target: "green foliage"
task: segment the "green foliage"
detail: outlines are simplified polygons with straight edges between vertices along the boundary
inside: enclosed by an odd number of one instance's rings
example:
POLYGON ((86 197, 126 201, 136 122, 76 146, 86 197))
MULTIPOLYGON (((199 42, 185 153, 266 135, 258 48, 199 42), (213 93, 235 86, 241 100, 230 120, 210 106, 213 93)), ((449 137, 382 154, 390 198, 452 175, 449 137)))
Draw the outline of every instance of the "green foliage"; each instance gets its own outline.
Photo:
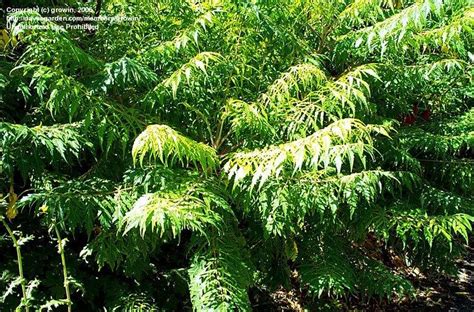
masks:
POLYGON ((103 91, 107 91, 111 89, 117 92, 126 88, 137 87, 149 88, 156 83, 158 79, 155 73, 147 67, 142 66, 140 63, 126 57, 124 57, 114 62, 105 64, 103 74, 98 83, 100 87, 103 91))
POLYGON ((67 177, 59 178, 50 177, 53 179, 45 179, 41 181, 42 189, 38 188, 36 192, 22 198, 18 204, 21 207, 27 207, 30 205, 34 205, 38 208, 37 213, 43 213, 50 223, 58 223, 67 229, 73 232, 81 228, 90 234, 98 217, 101 224, 113 223, 114 213, 121 198, 116 198, 113 189, 114 185, 109 180, 95 178, 87 179, 67 180, 67 177))
MULTIPOLYGON (((471 224, 474 220, 471 215, 464 213, 458 213, 435 215, 428 215, 423 209, 411 207, 410 204, 396 203, 395 206, 388 209, 374 220, 376 227, 384 237, 388 238, 391 230, 394 230, 397 238, 401 239, 405 245, 409 239, 416 244, 421 240, 425 240, 432 247, 434 239, 442 239, 451 245, 454 237, 459 236, 463 237, 468 242, 468 234, 472 229, 471 224)), ((462 206, 472 211, 473 206, 471 201, 462 206)))
POLYGON ((393 273, 384 265, 378 261, 367 257, 361 254, 353 248, 344 244, 340 237, 337 236, 333 237, 325 237, 323 241, 314 238, 306 241, 302 251, 301 263, 299 270, 303 282, 307 284, 311 293, 320 297, 324 293, 330 295, 339 296, 358 291, 369 298, 373 296, 389 298, 394 295, 402 297, 413 292, 413 286, 404 278, 393 273), (318 250, 317 254, 310 250, 316 247, 318 250))
POLYGON ((198 163, 204 171, 215 169, 219 162, 218 161, 216 153, 214 149, 202 143, 199 143, 181 135, 170 127, 165 125, 149 125, 136 139, 133 145, 132 154, 134 161, 138 159, 142 165, 145 157, 149 152, 151 158, 158 159, 163 163, 169 162, 172 164, 176 161, 180 161, 182 166, 192 163, 196 167, 198 163))
POLYGON ((351 119, 342 119, 326 127, 305 138, 275 146, 271 146, 261 150, 256 150, 249 152, 242 152, 232 155, 230 159, 224 167, 230 178, 234 178, 236 183, 247 176, 252 175, 252 186, 259 182, 261 186, 270 176, 278 176, 285 167, 285 165, 289 166, 295 172, 299 170, 305 165, 305 167, 326 169, 332 164, 340 173, 342 163, 347 160, 352 168, 356 155, 360 161, 365 162, 365 153, 372 154, 370 131, 374 128, 366 126, 359 121, 351 119))
MULTIPOLYGON (((473 9, 469 0, 390 0, 242 1, 103 0, 99 16, 141 17, 137 21, 111 23, 103 19, 93 22, 99 29, 91 31, 63 28, 33 12, 13 13, 10 28, 0 32, 0 244, 0 287, 6 290, 1 298, 5 310, 53 310, 63 306, 73 310, 144 311, 173 310, 218 311, 251 310, 254 306, 253 287, 267 293, 282 286, 308 290, 313 303, 323 298, 386 298, 391 301, 416 293, 411 284, 383 257, 398 257, 404 265, 431 273, 455 273, 455 265, 472 231, 474 197, 473 172, 474 119, 473 96, 473 9)), ((95 11, 94 2, 66 1, 65 7, 88 7, 95 11)))
POLYGON ((347 292, 353 292, 355 289, 357 276, 355 270, 347 256, 341 243, 336 240, 327 240, 324 244, 313 239, 311 245, 306 246, 309 248, 314 248, 318 251, 303 250, 303 255, 301 261, 302 263, 298 270, 301 274, 302 282, 309 285, 310 291, 319 297, 326 291, 329 295, 334 295, 338 296, 343 295, 347 292), (305 256, 305 251, 308 253, 305 256))
POLYGON ((409 295, 413 293, 414 289, 410 282, 404 278, 392 272, 384 265, 378 261, 372 259, 362 258, 358 266, 365 268, 361 271, 359 271, 359 284, 365 286, 363 293, 370 298, 374 296, 381 297, 385 296, 389 298, 394 294, 400 298, 405 295, 409 295))
POLYGON ((139 228, 143 236, 147 228, 161 236, 168 233, 174 237, 180 234, 183 230, 187 229, 205 235, 209 231, 208 227, 219 229, 222 227, 224 212, 232 213, 228 204, 219 194, 212 183, 208 183, 193 178, 186 180, 172 181, 166 185, 164 189, 158 192, 143 195, 125 215, 123 221, 125 224, 125 233, 134 228, 139 228))
POLYGON ((250 310, 250 304, 247 289, 252 283, 251 267, 248 263, 248 255, 242 253, 243 242, 241 237, 237 237, 231 232, 223 236, 215 236, 208 241, 198 242, 197 248, 191 261, 191 265, 188 271, 190 278, 190 290, 191 300, 195 311, 209 311, 250 310))
POLYGON ((12 173, 16 169, 20 169, 24 176, 31 174, 40 174, 41 170, 47 165, 56 165, 62 162, 70 163, 79 159, 79 154, 92 149, 93 145, 81 132, 82 125, 80 123, 45 126, 41 125, 30 127, 19 124, 13 124, 6 122, 0 122, 1 147, 3 152, 1 158, 2 169, 6 172, 12 173))

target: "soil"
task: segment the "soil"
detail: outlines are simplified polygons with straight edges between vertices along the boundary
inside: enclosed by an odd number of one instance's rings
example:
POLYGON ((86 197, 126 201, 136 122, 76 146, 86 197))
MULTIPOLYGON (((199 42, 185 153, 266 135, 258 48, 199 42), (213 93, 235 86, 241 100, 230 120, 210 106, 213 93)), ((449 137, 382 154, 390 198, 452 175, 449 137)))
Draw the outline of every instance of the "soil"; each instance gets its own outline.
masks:
POLYGON ((415 301, 399 305, 388 305, 384 311, 474 311, 474 246, 471 245, 468 249, 468 253, 465 258, 458 262, 459 272, 456 278, 441 278, 436 280, 432 280, 427 278, 420 279, 413 282, 418 291, 417 298, 415 301))

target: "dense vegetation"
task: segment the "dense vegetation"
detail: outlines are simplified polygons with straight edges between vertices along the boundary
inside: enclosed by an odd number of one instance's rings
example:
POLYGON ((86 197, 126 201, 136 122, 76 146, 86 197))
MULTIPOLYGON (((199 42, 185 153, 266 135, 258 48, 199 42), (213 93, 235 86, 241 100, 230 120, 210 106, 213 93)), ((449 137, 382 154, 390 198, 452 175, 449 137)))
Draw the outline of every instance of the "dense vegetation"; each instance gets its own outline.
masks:
POLYGON ((225 311, 252 310, 257 295, 271 294, 275 289, 299 290, 310 310, 328 298, 388 298, 393 301, 415 294, 412 284, 388 265, 394 259, 423 272, 453 274, 474 220, 474 139, 473 74, 474 10, 470 0, 262 0, 244 1, 104 0, 99 9, 96 2, 57 4, 61 7, 88 6, 102 16, 138 16, 141 20, 110 24, 100 21, 98 30, 59 29, 50 21, 25 17, 40 17, 36 12, 17 12, 9 29, 2 30, 0 69, 0 191, 1 195, 0 260, 1 310, 139 311, 166 310, 225 311))

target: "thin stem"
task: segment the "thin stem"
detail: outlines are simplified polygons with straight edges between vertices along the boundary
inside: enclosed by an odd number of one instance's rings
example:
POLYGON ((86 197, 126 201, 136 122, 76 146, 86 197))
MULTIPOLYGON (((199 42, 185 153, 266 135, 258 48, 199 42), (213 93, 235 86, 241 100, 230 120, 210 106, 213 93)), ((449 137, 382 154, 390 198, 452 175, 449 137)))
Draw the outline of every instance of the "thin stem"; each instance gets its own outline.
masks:
POLYGON ((66 261, 64 251, 63 245, 63 241, 60 235, 60 233, 56 225, 53 225, 56 235, 58 242, 58 249, 61 256, 61 259, 63 271, 64 288, 65 288, 67 304, 68 308, 68 312, 72 312, 72 303, 70 291, 69 286, 69 281, 68 277, 66 261))
POLYGON ((419 161, 424 162, 429 162, 444 163, 461 164, 467 164, 474 163, 474 161, 470 160, 471 159, 459 160, 445 160, 427 159, 418 159, 419 161))
POLYGON ((23 268, 22 258, 20 246, 13 232, 3 217, 1 219, 3 224, 10 236, 13 242, 13 244, 16 249, 17 257, 18 268, 20 279, 21 286, 22 290, 22 294, 26 312, 29 312, 29 307, 27 302, 26 281, 24 277, 23 268))
POLYGON ((182 104, 188 109, 191 110, 197 114, 203 121, 206 125, 206 128, 208 132, 211 142, 212 147, 213 146, 215 145, 214 142, 213 135, 210 124, 207 117, 199 110, 193 107, 185 102, 185 103, 182 104))
POLYGON ((102 5, 102 0, 97 0, 96 5, 95 11, 95 15, 97 18, 100 14, 102 5))
POLYGON ((213 144, 215 149, 219 149, 222 144, 230 133, 230 132, 227 133, 224 138, 222 138, 222 134, 224 125, 225 118, 221 118, 219 121, 218 128, 218 133, 216 139, 214 140, 215 144, 213 144))

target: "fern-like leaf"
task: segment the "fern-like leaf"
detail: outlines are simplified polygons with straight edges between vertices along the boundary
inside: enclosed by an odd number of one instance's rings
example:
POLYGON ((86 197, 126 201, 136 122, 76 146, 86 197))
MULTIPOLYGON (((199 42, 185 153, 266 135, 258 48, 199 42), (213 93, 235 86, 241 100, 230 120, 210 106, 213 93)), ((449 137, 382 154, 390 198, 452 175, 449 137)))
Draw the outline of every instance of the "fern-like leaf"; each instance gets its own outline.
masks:
POLYGON ((237 237, 231 231, 225 235, 211 238, 209 242, 203 241, 193 256, 191 266, 188 271, 190 278, 190 287, 191 299, 194 311, 250 311, 250 302, 248 297, 247 290, 252 282, 251 267, 248 262, 248 256, 244 249, 244 244, 241 237, 237 237))
POLYGON ((353 163, 356 155, 361 161, 365 161, 365 153, 373 154, 372 139, 370 135, 371 131, 371 127, 365 125, 358 120, 350 119, 342 119, 317 132, 305 138, 276 146, 271 146, 261 150, 257 150, 249 152, 240 152, 233 155, 224 166, 224 170, 228 173, 229 179, 233 178, 236 183, 249 175, 253 176, 252 181, 252 186, 259 182, 261 186, 270 176, 278 176, 287 165, 295 172, 301 169, 303 165, 307 165, 312 168, 326 168, 333 164, 339 172, 344 160, 348 160, 353 163))
POLYGON ((219 162, 216 153, 214 149, 202 143, 197 142, 182 135, 168 126, 164 125, 151 125, 135 139, 132 150, 132 155, 135 161, 139 160, 142 165, 146 155, 153 159, 158 159, 165 164, 169 163, 172 164, 179 160, 184 167, 187 164, 191 163, 195 166, 199 165, 204 171, 213 170, 216 168, 219 162))
POLYGON ((156 232, 161 236, 168 235, 172 237, 176 237, 180 234, 182 230, 188 229, 206 236, 210 228, 220 230, 223 225, 223 220, 224 216, 232 215, 229 205, 219 192, 212 184, 198 181, 192 179, 187 181, 182 181, 177 185, 171 182, 164 190, 157 192, 143 195, 134 205, 130 211, 125 215, 123 220, 125 232, 126 233, 133 229, 138 229, 143 237, 147 231, 156 232))

